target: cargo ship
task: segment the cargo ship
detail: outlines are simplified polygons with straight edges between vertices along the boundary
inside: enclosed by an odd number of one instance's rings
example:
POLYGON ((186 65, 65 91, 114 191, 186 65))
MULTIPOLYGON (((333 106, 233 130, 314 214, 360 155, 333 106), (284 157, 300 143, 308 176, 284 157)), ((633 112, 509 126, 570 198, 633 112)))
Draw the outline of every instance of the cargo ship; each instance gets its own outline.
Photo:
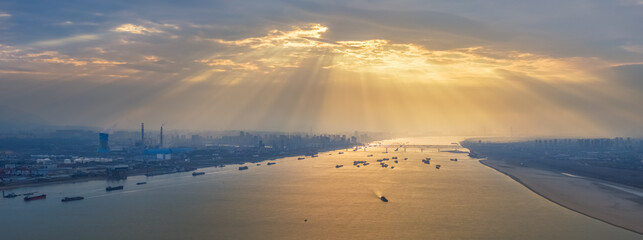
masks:
POLYGON ((121 185, 122 186, 111 187, 113 186, 108 186, 106 189, 106 191, 121 190, 123 190, 123 186, 121 185))
POLYGON ((62 199, 61 198, 61 202, 65 202, 74 201, 82 200, 85 198, 81 196, 77 196, 75 197, 66 197, 62 199))
POLYGON ((24 197, 24 201, 28 201, 37 200, 46 199, 46 194, 40 194, 42 195, 30 196, 26 196, 24 197))
POLYGON ((205 172, 193 172, 192 175, 193 176, 205 175, 205 172))
POLYGON ((242 170, 247 170, 248 168, 248 166, 244 166, 237 168, 241 171, 242 170))

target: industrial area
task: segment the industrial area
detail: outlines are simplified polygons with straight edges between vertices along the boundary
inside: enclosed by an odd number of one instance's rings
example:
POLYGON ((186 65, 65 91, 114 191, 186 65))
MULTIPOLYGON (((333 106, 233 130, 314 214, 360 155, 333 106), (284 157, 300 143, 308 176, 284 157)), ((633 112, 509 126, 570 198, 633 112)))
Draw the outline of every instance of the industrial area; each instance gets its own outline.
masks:
POLYGON ((247 132, 243 131, 193 132, 176 130, 164 133, 164 123, 155 131, 146 131, 145 124, 141 122, 140 131, 115 131, 109 128, 98 131, 90 129, 62 129, 38 130, 0 133, 0 189, 9 189, 27 185, 98 179, 123 179, 133 175, 145 175, 150 176, 180 172, 191 171, 201 167, 219 167, 231 164, 240 164, 248 162, 256 162, 290 156, 307 155, 311 156, 323 151, 356 147, 372 140, 367 134, 356 132, 351 134, 319 135, 307 133, 247 132))

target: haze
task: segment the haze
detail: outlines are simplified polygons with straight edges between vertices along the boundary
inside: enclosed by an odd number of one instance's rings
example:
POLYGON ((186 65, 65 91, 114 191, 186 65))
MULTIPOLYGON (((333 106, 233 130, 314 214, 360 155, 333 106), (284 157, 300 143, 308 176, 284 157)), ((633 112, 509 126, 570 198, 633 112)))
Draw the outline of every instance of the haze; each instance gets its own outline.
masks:
POLYGON ((642 136, 643 132, 643 2, 636 0, 602 1, 350 1, 165 1, 9 1, 0 2, 0 104, 4 110, 0 122, 25 122, 29 119, 40 119, 47 124, 103 127, 116 125, 120 128, 137 128, 140 121, 152 125, 164 123, 176 129, 231 129, 289 131, 392 131, 449 134, 504 135, 642 136))

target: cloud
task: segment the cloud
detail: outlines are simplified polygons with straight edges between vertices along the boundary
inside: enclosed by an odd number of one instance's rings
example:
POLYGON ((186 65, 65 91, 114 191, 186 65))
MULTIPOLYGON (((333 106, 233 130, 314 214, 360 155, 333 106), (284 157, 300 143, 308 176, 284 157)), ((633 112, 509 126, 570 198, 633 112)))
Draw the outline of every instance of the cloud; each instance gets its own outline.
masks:
POLYGON ((152 6, 145 2, 68 5, 53 1, 35 5, 16 0, 7 0, 16 6, 9 23, 1 26, 0 44, 0 101, 50 116, 53 122, 67 124, 102 124, 96 122, 128 119, 134 122, 161 119, 176 122, 176 127, 269 129, 278 130, 339 129, 404 130, 427 129, 468 129, 479 133, 481 128, 498 129, 520 125, 533 132, 554 133, 577 129, 594 132, 623 130, 628 126, 639 126, 643 118, 636 103, 643 101, 638 67, 605 75, 596 73, 612 66, 640 62, 641 16, 638 0, 608 1, 560 2, 551 0, 518 2, 494 0, 488 1, 347 1, 331 0, 291 1, 251 0, 240 5, 217 1, 157 2, 152 6))
POLYGON ((629 44, 622 45, 621 48, 629 52, 643 54, 643 45, 637 44, 627 43, 629 44))
POLYGON ((118 32, 125 32, 135 34, 146 34, 157 33, 161 33, 164 32, 153 27, 147 28, 139 25, 129 24, 123 24, 113 29, 113 31, 118 32))
POLYGON ((595 78, 585 71, 583 65, 607 67, 608 63, 592 58, 556 58, 533 53, 497 50, 480 46, 445 50, 433 50, 414 43, 396 43, 389 40, 377 39, 342 41, 329 41, 322 38, 329 28, 320 24, 307 24, 299 26, 294 26, 289 30, 271 30, 264 36, 232 40, 212 39, 213 42, 234 47, 225 52, 234 59, 216 59, 207 59, 198 61, 212 66, 226 66, 233 70, 248 71, 278 72, 288 68, 295 67, 307 59, 326 57, 331 60, 320 67, 326 69, 377 74, 385 76, 395 73, 397 81, 449 81, 456 84, 477 84, 482 79, 492 80, 503 78, 494 72, 498 70, 520 72, 545 81, 590 81, 595 78), (250 57, 255 55, 268 56, 260 58, 250 57), (243 63, 236 62, 246 59, 243 63))
POLYGON ((83 34, 79 35, 76 35, 69 37, 55 39, 45 40, 39 41, 34 43, 34 45, 39 46, 51 47, 52 46, 58 46, 65 45, 73 43, 85 42, 99 39, 99 35, 93 34, 83 34))
POLYGON ((255 65, 250 63, 238 63, 228 59, 213 59, 209 60, 201 60, 197 61, 200 62, 210 66, 228 68, 233 69, 244 70, 253 71, 258 69, 259 68, 255 65))
POLYGON ((88 63, 85 61, 80 61, 73 58, 69 58, 63 59, 56 57, 50 57, 52 58, 47 58, 41 59, 41 61, 51 63, 72 64, 70 65, 79 66, 85 65, 88 63))

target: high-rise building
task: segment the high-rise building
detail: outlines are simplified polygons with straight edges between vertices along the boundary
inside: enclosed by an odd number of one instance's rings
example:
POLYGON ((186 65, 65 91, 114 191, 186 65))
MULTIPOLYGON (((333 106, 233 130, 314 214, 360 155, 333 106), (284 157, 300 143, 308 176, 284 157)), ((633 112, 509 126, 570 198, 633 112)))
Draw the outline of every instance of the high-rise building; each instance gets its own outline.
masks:
POLYGON ((98 151, 101 152, 109 152, 110 150, 108 142, 109 140, 109 134, 107 133, 99 133, 99 147, 98 151))

